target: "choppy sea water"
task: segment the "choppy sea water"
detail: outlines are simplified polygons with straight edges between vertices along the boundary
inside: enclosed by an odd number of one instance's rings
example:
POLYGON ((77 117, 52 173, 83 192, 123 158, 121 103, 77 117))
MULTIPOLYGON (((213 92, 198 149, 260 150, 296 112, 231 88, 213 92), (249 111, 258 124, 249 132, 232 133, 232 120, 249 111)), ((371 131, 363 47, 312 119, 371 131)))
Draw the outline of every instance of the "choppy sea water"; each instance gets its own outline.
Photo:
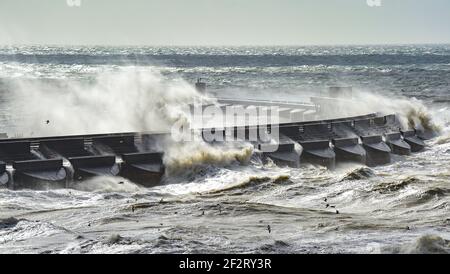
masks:
POLYGON ((297 169, 264 164, 254 155, 246 165, 231 162, 220 166, 206 164, 191 166, 183 173, 166 180, 172 183, 148 189, 129 182, 118 184, 121 178, 96 178, 73 189, 35 191, 0 189, 0 253, 204 253, 208 252, 255 253, 450 253, 450 247, 450 124, 450 45, 418 46, 300 47, 216 47, 212 48, 162 47, 67 47, 21 46, 0 48, 0 131, 13 136, 21 136, 116 130, 134 130, 142 126, 152 129, 155 124, 172 121, 174 107, 192 94, 191 84, 198 77, 204 78, 212 95, 235 98, 279 99, 298 101, 310 95, 316 95, 333 85, 351 85, 355 89, 382 97, 420 102, 441 130, 440 136, 427 142, 427 150, 408 156, 394 156, 391 164, 373 168, 351 165, 342 165, 332 172, 318 166, 307 166, 297 169), (49 117, 52 122, 48 126, 42 121, 49 117), (159 119, 151 119, 163 112, 159 119), (143 111, 150 114, 142 118, 143 111))

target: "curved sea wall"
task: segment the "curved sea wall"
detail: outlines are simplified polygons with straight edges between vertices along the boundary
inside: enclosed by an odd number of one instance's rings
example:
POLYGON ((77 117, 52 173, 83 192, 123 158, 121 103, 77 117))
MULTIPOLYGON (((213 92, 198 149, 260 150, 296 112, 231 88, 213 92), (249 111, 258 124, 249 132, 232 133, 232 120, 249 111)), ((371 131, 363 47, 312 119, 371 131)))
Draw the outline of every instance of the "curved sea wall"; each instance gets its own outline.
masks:
MULTIPOLYGON (((325 166, 332 170, 339 162, 356 162, 370 166, 389 164, 391 160, 391 154, 408 155, 412 152, 420 151, 425 148, 424 137, 433 136, 432 132, 426 132, 415 129, 403 129, 395 115, 382 116, 374 114, 353 117, 325 120, 264 125, 272 131, 276 130, 280 133, 278 140, 254 140, 246 139, 250 134, 251 127, 238 127, 222 128, 224 140, 220 142, 203 140, 196 142, 174 142, 168 133, 140 133, 134 132, 122 133, 34 138, 4 139, 0 140, 1 185, 14 189, 29 188, 35 189, 68 187, 74 183, 78 183, 96 176, 121 176, 134 182, 148 187, 160 184, 166 176, 189 170, 198 165, 227 165, 233 163, 246 164, 252 155, 256 155, 264 161, 270 159, 278 164, 301 168, 301 164, 307 163, 325 166), (224 134, 231 130, 244 131, 243 138, 236 138, 237 134, 224 134)), ((202 135, 209 131, 217 129, 203 128, 202 135)))

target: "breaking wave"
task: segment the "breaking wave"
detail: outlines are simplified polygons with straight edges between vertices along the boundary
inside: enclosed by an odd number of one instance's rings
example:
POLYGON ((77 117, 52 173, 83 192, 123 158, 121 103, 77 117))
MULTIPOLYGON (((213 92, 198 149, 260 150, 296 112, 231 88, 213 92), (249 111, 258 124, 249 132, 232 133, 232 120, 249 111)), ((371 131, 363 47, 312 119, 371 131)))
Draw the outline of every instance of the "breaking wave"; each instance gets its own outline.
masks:
POLYGON ((414 242, 403 245, 396 246, 383 248, 382 251, 384 253, 390 253, 413 254, 450 254, 450 241, 439 236, 435 235, 424 235, 414 241, 414 242))
POLYGON ((398 182, 391 182, 381 183, 377 186, 373 188, 373 191, 378 191, 376 192, 383 193, 394 192, 404 188, 408 186, 409 185, 419 183, 421 182, 421 180, 415 177, 408 177, 398 182))
POLYGON ((177 121, 187 122, 189 118, 185 111, 187 104, 209 99, 196 91, 190 84, 180 79, 167 80, 157 71, 132 67, 124 67, 117 71, 101 73, 92 76, 87 82, 70 80, 47 80, 43 79, 33 80, 22 79, 18 81, 12 80, 12 100, 11 107, 15 109, 17 130, 14 134, 22 134, 26 136, 37 136, 102 133, 107 132, 152 131, 167 131, 177 121))
POLYGON ((236 184, 229 185, 219 189, 209 191, 205 194, 213 194, 227 191, 236 190, 240 190, 253 186, 257 186, 263 183, 265 183, 269 182, 275 184, 288 181, 291 177, 287 175, 278 175, 276 176, 251 176, 243 181, 236 184))
POLYGON ((20 220, 13 217, 9 217, 11 218, 1 219, 0 220, 0 229, 4 229, 12 227, 14 227, 20 220))
POLYGON ((209 165, 224 166, 229 165, 234 162, 237 162, 243 164, 248 163, 253 153, 253 148, 250 144, 240 148, 227 147, 223 146, 215 146, 202 142, 191 142, 187 143, 182 143, 168 148, 168 152, 163 159, 166 166, 166 175, 175 175, 202 165, 209 165))
MULTIPOLYGON (((141 64, 117 62, 116 49, 104 47, 92 51, 108 51, 108 55, 100 53, 77 55, 77 50, 69 54, 57 52, 34 60, 34 49, 24 58, 22 48, 16 49, 19 55, 3 59, 0 83, 1 97, 4 116, 0 117, 5 132, 27 136, 149 130, 167 129, 174 121, 190 127, 190 120, 182 109, 192 100, 208 100, 188 83, 197 77, 205 77, 210 92, 224 97, 247 99, 273 99, 274 91, 281 100, 302 101, 305 96, 316 95, 330 85, 354 86, 361 104, 345 105, 347 111, 397 113, 405 127, 415 127, 427 130, 442 129, 441 136, 427 142, 427 151, 412 154, 408 160, 393 156, 395 165, 370 168, 364 167, 346 169, 347 174, 306 165, 299 169, 260 163, 250 145, 230 146, 215 146, 198 141, 172 144, 173 140, 157 145, 156 149, 164 151, 164 161, 172 180, 180 183, 166 184, 148 189, 138 187, 124 179, 100 178, 84 182, 73 189, 41 191, 18 191, 0 190, 0 208, 5 216, 14 218, 0 220, 0 253, 40 252, 63 253, 142 253, 249 252, 261 253, 361 252, 369 241, 385 246, 382 251, 393 253, 450 253, 446 230, 450 222, 448 215, 448 164, 450 132, 447 85, 450 71, 447 62, 431 63, 417 63, 416 53, 412 53, 405 66, 374 65, 363 55, 353 57, 359 64, 340 63, 350 50, 372 53, 372 49, 328 49, 320 64, 298 66, 299 62, 290 56, 265 55, 266 49, 207 49, 210 55, 231 51, 247 55, 257 53, 258 57, 191 55, 200 49, 168 49, 173 55, 167 64, 155 66, 150 59, 141 64), (345 54, 336 58, 328 65, 330 54, 345 54), (140 235, 142 231, 148 232, 142 240, 132 235, 140 235), (339 210, 340 214, 326 207, 327 203, 339 210), (322 237, 325 232, 339 237, 322 237), (266 230, 269 223, 273 230, 271 234, 266 230), (223 213, 216 206, 221 204, 223 213), (411 230, 403 229, 407 224, 411 230), (16 57, 25 61, 17 62, 16 57)), ((281 49, 281 54, 310 51, 323 55, 322 49, 281 49)), ((124 59, 142 49, 129 48, 119 59, 124 59)), ((415 51, 415 46, 402 49, 415 51)), ((399 48, 393 48, 391 58, 399 48)))
POLYGON ((369 178, 375 176, 375 174, 372 169, 371 169, 367 167, 360 167, 351 171, 344 175, 341 181, 350 180, 360 180, 369 178))
POLYGON ((99 176, 87 180, 80 183, 75 183, 71 184, 71 188, 82 191, 95 192, 137 192, 142 188, 137 185, 125 179, 120 177, 99 176))
POLYGON ((449 143, 450 141, 450 133, 448 134, 439 136, 434 142, 434 144, 440 145, 449 143))
POLYGON ((72 233, 62 227, 57 226, 50 223, 46 222, 33 221, 24 219, 19 220, 11 219, 7 222, 9 227, 0 231, 0 244, 2 244, 13 241, 18 241, 25 240, 37 237, 41 237, 48 236, 63 232, 66 233, 72 233))
POLYGON ((421 129, 426 131, 440 133, 442 128, 433 122, 431 113, 429 113, 424 107, 420 107, 418 108, 410 108, 407 112, 406 117, 408 122, 407 123, 409 128, 414 128, 421 129))
POLYGON ((415 128, 435 133, 441 133, 441 127, 437 124, 431 111, 422 101, 415 98, 396 97, 396 98, 389 97, 379 94, 377 94, 372 91, 361 91, 363 90, 355 92, 354 97, 358 102, 358 104, 353 105, 350 109, 356 113, 362 113, 370 111, 386 114, 396 113, 400 123, 403 128, 415 128))
POLYGON ((284 241, 280 240, 276 240, 272 243, 268 243, 264 244, 258 248, 257 253, 276 253, 280 254, 287 253, 292 253, 292 246, 288 243, 284 241))

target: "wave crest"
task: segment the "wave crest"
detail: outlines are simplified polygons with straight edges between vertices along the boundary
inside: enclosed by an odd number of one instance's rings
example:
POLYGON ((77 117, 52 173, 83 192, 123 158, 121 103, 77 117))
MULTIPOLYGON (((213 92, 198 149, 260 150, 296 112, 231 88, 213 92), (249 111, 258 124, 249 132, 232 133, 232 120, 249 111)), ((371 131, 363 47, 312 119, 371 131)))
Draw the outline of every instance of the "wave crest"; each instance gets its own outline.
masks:
POLYGON ((248 187, 260 185, 260 184, 270 182, 275 184, 287 181, 291 178, 287 175, 278 175, 276 176, 251 176, 244 180, 238 183, 215 190, 210 191, 206 194, 214 194, 226 191, 239 190, 240 190, 244 189, 248 187))
POLYGON ((389 247, 382 249, 383 253, 392 253, 413 254, 450 254, 450 241, 442 238, 442 237, 435 235, 424 235, 417 239, 411 243, 399 246, 389 247))
POLYGON ((415 177, 408 177, 398 182, 390 182, 382 183, 372 189, 373 191, 377 191, 382 194, 390 192, 394 192, 404 188, 409 185, 421 182, 421 180, 415 177))
POLYGON ((424 131, 431 132, 439 133, 441 132, 441 128, 432 121, 432 117, 430 113, 424 108, 415 108, 411 107, 407 112, 406 115, 407 123, 409 128, 414 128, 423 129, 424 131))
POLYGON ((173 175, 181 173, 186 170, 191 170, 198 166, 207 165, 224 166, 229 165, 235 162, 242 164, 248 163, 253 153, 253 148, 250 144, 243 147, 223 147, 215 146, 202 142, 191 142, 189 143, 185 143, 169 147, 164 160, 167 175, 173 175))
POLYGON ((372 169, 371 169, 367 167, 360 167, 350 171, 346 174, 345 174, 341 180, 341 181, 350 180, 360 180, 365 179, 376 176, 372 169))

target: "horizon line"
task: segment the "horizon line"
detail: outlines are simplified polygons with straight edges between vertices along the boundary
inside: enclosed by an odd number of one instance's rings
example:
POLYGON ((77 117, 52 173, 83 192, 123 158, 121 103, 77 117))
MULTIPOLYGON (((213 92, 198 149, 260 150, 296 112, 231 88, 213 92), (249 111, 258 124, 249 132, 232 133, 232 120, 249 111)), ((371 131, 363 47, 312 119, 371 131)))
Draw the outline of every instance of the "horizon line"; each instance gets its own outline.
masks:
POLYGON ((317 46, 330 47, 361 46, 431 46, 435 46, 450 45, 450 42, 423 42, 413 43, 409 42, 403 43, 391 43, 346 43, 302 44, 202 44, 204 45, 196 44, 117 44, 95 43, 65 44, 67 43, 0 43, 0 47, 9 46, 40 46, 63 47, 96 47, 100 46, 109 47, 237 47, 306 47, 313 47, 317 46))

